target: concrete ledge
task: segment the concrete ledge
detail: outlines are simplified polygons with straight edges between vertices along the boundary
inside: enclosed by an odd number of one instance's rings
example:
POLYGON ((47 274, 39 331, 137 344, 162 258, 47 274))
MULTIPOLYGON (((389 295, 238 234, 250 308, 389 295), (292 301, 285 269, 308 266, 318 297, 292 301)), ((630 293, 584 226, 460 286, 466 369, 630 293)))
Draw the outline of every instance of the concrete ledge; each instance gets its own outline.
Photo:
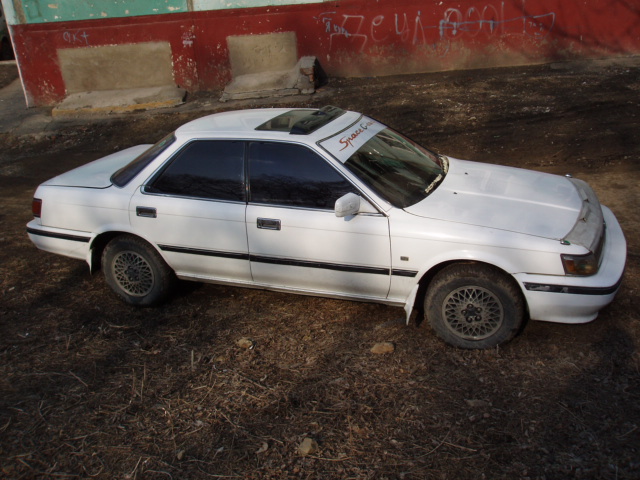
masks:
POLYGON ((170 86, 120 90, 109 90, 89 92, 82 92, 69 95, 68 97, 52 110, 52 116, 56 117, 99 114, 121 113, 170 107, 183 104, 186 92, 182 88, 170 86))

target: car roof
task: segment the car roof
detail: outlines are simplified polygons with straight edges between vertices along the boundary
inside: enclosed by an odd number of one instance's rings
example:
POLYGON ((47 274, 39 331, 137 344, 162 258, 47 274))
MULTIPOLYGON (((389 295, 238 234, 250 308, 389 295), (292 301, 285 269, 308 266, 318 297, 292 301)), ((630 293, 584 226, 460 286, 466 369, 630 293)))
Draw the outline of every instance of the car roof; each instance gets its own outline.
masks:
POLYGON ((313 114, 324 109, 264 108, 266 109, 252 109, 219 113, 206 116, 189 122, 178 128, 175 132, 176 137, 186 140, 193 138, 226 138, 249 139, 284 140, 306 143, 314 143, 343 130, 358 120, 363 115, 356 112, 340 110, 339 115, 335 116, 311 131, 303 132, 293 129, 284 130, 265 128, 265 124, 279 116, 293 114, 297 116, 313 114))

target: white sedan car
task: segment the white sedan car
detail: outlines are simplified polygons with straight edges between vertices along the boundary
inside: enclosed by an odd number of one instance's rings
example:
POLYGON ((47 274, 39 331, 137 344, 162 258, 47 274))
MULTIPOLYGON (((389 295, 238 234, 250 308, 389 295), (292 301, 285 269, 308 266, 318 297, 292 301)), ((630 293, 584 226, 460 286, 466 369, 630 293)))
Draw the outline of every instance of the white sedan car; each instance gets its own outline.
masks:
POLYGON ((37 248, 86 261, 92 270, 102 267, 108 283, 120 298, 133 305, 152 306, 166 299, 176 278, 375 302, 404 307, 408 319, 414 307, 423 312, 435 332, 446 342, 460 348, 490 348, 511 340, 528 319, 567 323, 587 323, 612 301, 620 285, 626 258, 626 242, 617 219, 607 207, 602 206, 587 183, 573 178, 454 159, 431 152, 384 125, 359 113, 327 107, 320 109, 258 109, 215 114, 187 123, 154 145, 135 146, 67 172, 40 185, 33 201, 33 219, 26 230, 37 248))

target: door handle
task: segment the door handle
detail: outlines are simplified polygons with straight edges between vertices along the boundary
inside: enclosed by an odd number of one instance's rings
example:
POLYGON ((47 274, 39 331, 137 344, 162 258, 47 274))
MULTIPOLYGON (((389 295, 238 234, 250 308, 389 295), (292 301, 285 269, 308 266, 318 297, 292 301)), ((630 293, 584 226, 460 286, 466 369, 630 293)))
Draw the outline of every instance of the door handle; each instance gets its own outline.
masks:
POLYGON ((155 218, 157 217, 157 212, 155 208, 149 207, 143 207, 137 206, 136 209, 136 215, 140 217, 155 218))
POLYGON ((276 230, 281 230, 281 221, 278 219, 258 218, 257 221, 257 228, 263 229, 276 230))

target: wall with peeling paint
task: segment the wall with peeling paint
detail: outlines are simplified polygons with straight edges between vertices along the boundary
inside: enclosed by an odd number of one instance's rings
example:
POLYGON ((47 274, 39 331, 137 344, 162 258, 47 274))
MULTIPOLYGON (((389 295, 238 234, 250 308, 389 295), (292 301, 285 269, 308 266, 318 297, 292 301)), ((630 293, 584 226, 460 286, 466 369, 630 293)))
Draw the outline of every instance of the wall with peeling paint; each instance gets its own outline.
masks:
POLYGON ((279 6, 300 4, 321 3, 323 1, 315 0, 237 0, 233 1, 225 0, 193 0, 193 11, 203 11, 225 9, 246 8, 270 6, 279 6))
MULTIPOLYGON (((10 26, 28 105, 47 105, 57 103, 70 92, 64 78, 71 78, 69 68, 62 75, 60 57, 61 50, 84 49, 99 56, 103 46, 126 45, 141 46, 159 42, 169 46, 170 58, 166 60, 174 83, 190 91, 221 89, 232 78, 229 37, 290 32, 295 38, 298 56, 315 55, 328 74, 335 76, 379 75, 529 64, 581 57, 640 54, 640 0, 334 0, 330 1, 288 0, 160 0, 151 3, 126 0, 72 2, 88 5, 111 5, 105 17, 78 20, 28 21, 24 8, 29 4, 53 5, 52 0, 2 0, 7 16, 17 21, 10 26), (127 4, 133 8, 139 3, 154 4, 160 11, 131 10, 124 16, 127 4)), ((126 68, 127 62, 111 62, 117 68, 126 68)), ((72 56, 67 50, 64 57, 85 58, 85 54, 72 56)), ((256 56, 260 55, 261 42, 256 42, 256 56)))
POLYGON ((142 2, 134 0, 114 0, 110 2, 100 1, 88 1, 22 0, 21 4, 28 23, 80 20, 86 19, 148 15, 187 11, 187 0, 165 0, 158 2, 142 2))
POLYGON ((11 7, 7 14, 8 22, 13 25, 28 23, 59 22, 78 20, 83 20, 153 15, 194 11, 200 11, 290 5, 314 3, 323 3, 318 0, 161 0, 151 1, 129 0, 37 0, 3 0, 3 4, 11 2, 11 7))

